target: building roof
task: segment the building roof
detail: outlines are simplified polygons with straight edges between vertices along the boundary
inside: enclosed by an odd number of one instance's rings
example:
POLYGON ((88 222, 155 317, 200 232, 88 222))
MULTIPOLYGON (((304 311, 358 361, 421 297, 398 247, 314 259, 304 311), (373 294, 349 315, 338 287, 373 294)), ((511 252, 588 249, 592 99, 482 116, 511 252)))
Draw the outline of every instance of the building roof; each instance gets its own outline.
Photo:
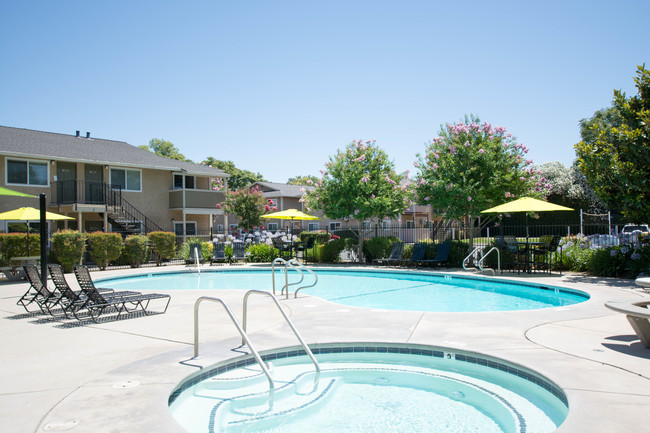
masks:
POLYGON ((230 177, 226 173, 219 169, 193 163, 166 158, 124 142, 97 138, 39 131, 12 127, 0 126, 0 154, 9 156, 89 163, 185 172, 192 175, 200 175, 218 177, 230 177))
POLYGON ((256 182, 250 186, 259 185, 261 191, 268 197, 292 197, 299 198, 303 196, 304 192, 314 189, 314 186, 300 185, 295 185, 282 183, 262 182, 256 182))

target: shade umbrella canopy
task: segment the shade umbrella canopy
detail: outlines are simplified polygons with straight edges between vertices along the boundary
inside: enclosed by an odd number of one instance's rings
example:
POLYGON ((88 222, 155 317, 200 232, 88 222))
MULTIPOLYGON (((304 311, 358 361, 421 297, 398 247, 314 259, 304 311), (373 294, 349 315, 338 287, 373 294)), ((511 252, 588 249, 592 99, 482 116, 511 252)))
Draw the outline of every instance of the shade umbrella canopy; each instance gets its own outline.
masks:
POLYGON ((16 191, 7 188, 1 187, 0 188, 0 195, 7 196, 23 197, 36 198, 36 196, 16 191))
POLYGON ((506 203, 481 211, 481 213, 503 213, 526 212, 562 211, 572 211, 574 209, 529 197, 523 197, 516 200, 506 203))
POLYGON ((262 215, 261 218, 274 219, 304 220, 317 220, 321 218, 311 215, 306 214, 296 209, 288 209, 283 211, 275 212, 270 214, 262 215))
MULTIPOLYGON (((29 207, 23 207, 21 208, 1 213, 0 214, 0 220, 34 221, 40 221, 40 210, 35 208, 29 207)), ((74 220, 74 218, 66 216, 51 212, 46 212, 45 214, 46 220, 74 220)))

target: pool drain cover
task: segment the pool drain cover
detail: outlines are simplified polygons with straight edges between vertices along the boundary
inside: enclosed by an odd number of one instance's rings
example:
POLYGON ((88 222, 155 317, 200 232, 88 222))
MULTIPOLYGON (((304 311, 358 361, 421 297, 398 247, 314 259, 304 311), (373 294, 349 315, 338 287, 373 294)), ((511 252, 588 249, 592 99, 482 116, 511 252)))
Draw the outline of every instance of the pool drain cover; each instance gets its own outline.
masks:
POLYGON ((62 422, 57 422, 57 421, 49 423, 43 427, 43 431, 64 431, 69 430, 73 428, 78 425, 80 421, 78 419, 74 419, 74 420, 62 422))

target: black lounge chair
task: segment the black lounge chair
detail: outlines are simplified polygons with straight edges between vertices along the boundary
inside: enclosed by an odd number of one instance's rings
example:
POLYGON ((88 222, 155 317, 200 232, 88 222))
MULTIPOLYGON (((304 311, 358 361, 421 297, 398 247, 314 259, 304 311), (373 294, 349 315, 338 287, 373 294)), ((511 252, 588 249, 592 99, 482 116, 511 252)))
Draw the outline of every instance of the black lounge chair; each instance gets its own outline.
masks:
POLYGON ((427 244, 422 242, 414 244, 412 255, 410 259, 402 261, 402 265, 415 265, 417 266, 420 262, 424 260, 425 254, 426 254, 427 244))
POLYGON ((197 263, 197 258, 199 264, 204 263, 204 259, 202 255, 202 246, 200 242, 191 243, 189 247, 189 257, 186 261, 186 265, 192 265, 197 263))
POLYGON ((34 303, 40 311, 44 313, 50 313, 50 309, 60 301, 60 296, 46 288, 43 284, 37 268, 34 264, 26 264, 23 267, 26 280, 30 283, 30 287, 17 302, 16 305, 21 305, 29 313, 37 311, 35 310, 37 309, 31 310, 27 307, 34 303))
POLYGON ((396 242, 391 246, 391 251, 389 257, 385 258, 374 259, 372 263, 374 264, 381 265, 381 264, 386 265, 399 263, 402 259, 404 244, 403 242, 396 242))
MULTIPOLYGON (((103 294, 95 287, 87 267, 82 265, 77 265, 74 269, 75 274, 80 287, 87 298, 82 308, 86 310, 94 322, 105 312, 117 312, 117 316, 113 318, 118 319, 122 313, 129 313, 134 312, 140 309, 145 315, 165 313, 167 309, 171 299, 170 295, 154 293, 146 294, 135 292, 129 292, 123 291, 107 294, 103 294), (148 309, 150 301, 159 299, 167 299, 163 311, 159 312, 153 312, 148 309)), ((77 317, 77 309, 73 309, 73 314, 77 317)))
POLYGON ((517 239, 512 235, 505 235, 503 238, 504 246, 510 257, 510 260, 504 260, 504 266, 514 270, 516 269, 518 274, 522 271, 526 271, 528 268, 528 252, 527 245, 523 243, 519 243, 517 239))
POLYGON ((225 252, 225 242, 213 242, 213 256, 210 261, 210 264, 217 263, 226 263, 227 259, 225 252))
POLYGON ((418 261, 418 264, 439 265, 444 264, 448 262, 451 248, 451 242, 446 241, 437 245, 436 254, 434 259, 423 259, 418 261))
POLYGON ((296 258, 300 250, 302 253, 302 259, 306 262, 308 258, 308 256, 307 252, 313 249, 315 244, 315 237, 310 235, 304 243, 300 243, 295 247, 296 253, 296 258))
POLYGON ((244 242, 233 242, 232 244, 233 254, 231 260, 233 262, 245 262, 247 259, 245 255, 245 246, 244 242))

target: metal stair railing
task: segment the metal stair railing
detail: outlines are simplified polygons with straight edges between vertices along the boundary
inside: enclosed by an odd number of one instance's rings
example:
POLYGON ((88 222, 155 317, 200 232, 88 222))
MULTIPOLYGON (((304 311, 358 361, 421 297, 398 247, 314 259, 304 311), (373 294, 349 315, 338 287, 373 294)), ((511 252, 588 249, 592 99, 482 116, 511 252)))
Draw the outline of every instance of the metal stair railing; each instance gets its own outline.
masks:
POLYGON ((119 213, 126 216, 132 222, 142 223, 141 230, 145 234, 155 231, 163 231, 163 229, 155 223, 144 214, 122 197, 121 187, 111 185, 107 185, 106 204, 119 209, 119 213))
POLYGON ((208 301, 220 303, 224 308, 239 332, 242 338, 242 344, 246 344, 260 366, 268 381, 271 395, 273 394, 275 387, 272 377, 266 365, 250 341, 245 331, 236 319, 224 301, 220 298, 208 297, 199 297, 195 303, 194 310, 194 356, 195 358, 199 356, 199 306, 204 301, 208 301))
MULTIPOLYGON (((258 294, 270 297, 273 301, 280 312, 298 340, 307 354, 309 356, 315 367, 316 372, 315 377, 315 385, 317 385, 320 375, 320 367, 312 352, 299 333, 292 322, 287 315, 277 299, 273 294, 265 291, 255 290, 248 290, 244 297, 243 304, 243 317, 242 321, 243 327, 243 332, 242 337, 245 335, 247 322, 247 305, 248 299, 251 294, 258 294)), ((242 339, 242 344, 244 344, 244 339, 242 339)))

